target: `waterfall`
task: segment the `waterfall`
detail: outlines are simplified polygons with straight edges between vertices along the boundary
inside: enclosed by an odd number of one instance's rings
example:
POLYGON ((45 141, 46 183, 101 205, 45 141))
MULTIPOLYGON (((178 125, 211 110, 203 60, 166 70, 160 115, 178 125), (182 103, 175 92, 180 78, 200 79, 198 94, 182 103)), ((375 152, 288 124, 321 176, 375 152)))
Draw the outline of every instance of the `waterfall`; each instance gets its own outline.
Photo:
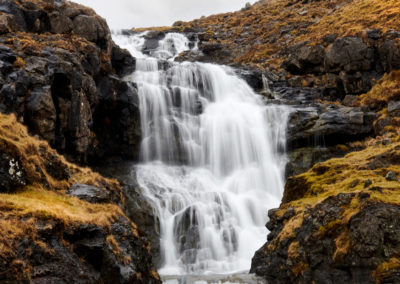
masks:
POLYGON ((160 221, 161 251, 163 265, 159 271, 161 275, 210 274, 230 273, 248 270, 255 251, 265 243, 267 232, 265 225, 269 209, 279 206, 283 190, 283 174, 286 160, 284 154, 286 126, 289 112, 285 106, 268 105, 229 67, 203 63, 176 63, 172 60, 181 52, 191 48, 188 39, 182 35, 171 33, 159 42, 158 48, 147 55, 142 53, 146 33, 130 36, 114 35, 114 39, 121 47, 126 48, 137 58, 136 71, 125 79, 135 82, 138 87, 142 133, 141 152, 141 163, 135 166, 136 177, 143 194, 152 206, 160 221))

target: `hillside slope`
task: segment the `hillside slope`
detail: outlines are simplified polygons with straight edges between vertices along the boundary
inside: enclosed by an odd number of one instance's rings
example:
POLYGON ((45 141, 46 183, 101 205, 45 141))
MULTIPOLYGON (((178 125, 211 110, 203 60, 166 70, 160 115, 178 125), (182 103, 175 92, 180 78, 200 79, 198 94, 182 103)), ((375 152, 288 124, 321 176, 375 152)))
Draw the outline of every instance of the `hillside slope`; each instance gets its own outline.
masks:
POLYGON ((378 28, 382 34, 400 29, 400 21, 397 16, 400 10, 400 3, 395 0, 384 1, 378 0, 333 0, 329 1, 267 0, 262 0, 249 7, 237 12, 214 15, 189 22, 178 22, 174 24, 182 29, 201 29, 206 33, 205 37, 220 43, 229 50, 229 62, 246 63, 260 68, 277 67, 284 59, 283 49, 301 42, 307 42, 312 45, 323 44, 328 44, 337 37, 356 36, 356 37, 367 36, 366 32, 378 28))
POLYGON ((140 229, 125 216, 120 207, 125 202, 121 187, 116 180, 106 179, 86 168, 82 168, 68 162, 54 150, 49 147, 48 143, 29 136, 26 127, 18 123, 14 115, 0 115, 0 275, 0 282, 30 281, 36 283, 72 282, 77 283, 159 283, 159 277, 153 266, 148 243, 140 229))

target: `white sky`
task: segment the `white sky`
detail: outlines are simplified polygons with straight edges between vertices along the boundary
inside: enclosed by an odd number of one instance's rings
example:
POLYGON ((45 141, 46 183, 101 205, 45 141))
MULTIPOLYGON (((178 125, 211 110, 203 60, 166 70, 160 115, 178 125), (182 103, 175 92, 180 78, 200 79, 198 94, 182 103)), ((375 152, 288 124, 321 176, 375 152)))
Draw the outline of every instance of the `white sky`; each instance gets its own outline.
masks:
POLYGON ((106 19, 111 29, 115 29, 139 27, 162 26, 169 26, 178 20, 190 20, 213 14, 238 10, 245 6, 247 2, 253 3, 257 0, 72 0, 72 1, 83 4, 92 8, 100 15, 106 19))

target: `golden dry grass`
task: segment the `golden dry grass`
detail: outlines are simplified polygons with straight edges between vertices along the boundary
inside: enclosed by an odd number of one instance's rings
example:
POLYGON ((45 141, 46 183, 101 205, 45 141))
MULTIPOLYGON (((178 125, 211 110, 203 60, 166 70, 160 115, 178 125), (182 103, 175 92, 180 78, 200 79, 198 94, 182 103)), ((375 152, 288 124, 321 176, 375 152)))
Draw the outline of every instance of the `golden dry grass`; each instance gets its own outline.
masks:
POLYGON ((359 97, 359 101, 360 105, 365 105, 376 108, 381 109, 385 108, 388 104, 389 101, 396 100, 400 100, 400 71, 396 70, 384 75, 374 86, 368 93, 364 94, 359 97))
MULTIPOLYGON (((188 22, 181 22, 179 28, 199 28, 211 35, 216 35, 218 41, 228 47, 235 61, 261 68, 278 68, 284 59, 279 53, 283 48, 301 41, 308 41, 312 44, 321 43, 324 36, 335 33, 340 37, 354 35, 363 36, 367 29, 378 28, 385 32, 391 29, 400 30, 400 1, 394 0, 337 0, 307 1, 309 2, 290 0, 266 0, 255 3, 250 9, 229 13, 218 14, 188 22)), ((160 30, 169 31, 170 27, 161 27, 160 30)))
MULTIPOLYGON (((51 149, 47 142, 39 140, 29 135, 26 127, 19 123, 14 115, 0 114, 0 150, 7 155, 20 161, 22 167, 26 174, 28 185, 13 190, 17 192, 13 194, 0 193, 0 256, 13 256, 15 252, 15 245, 24 238, 29 238, 40 245, 40 241, 36 237, 36 220, 54 220, 66 226, 71 226, 75 224, 94 224, 108 229, 111 223, 119 217, 124 215, 117 204, 92 204, 67 195, 64 190, 76 183, 83 183, 98 186, 115 192, 121 196, 121 188, 118 181, 105 178, 87 168, 82 168, 66 161, 64 157, 58 154, 55 150, 51 149), (55 179, 47 170, 46 165, 49 161, 59 164, 70 172, 70 178, 62 180, 55 179)), ((138 237, 136 224, 131 223, 131 231, 138 237)))
MULTIPOLYGON (((389 137, 382 137, 365 141, 365 150, 350 153, 342 158, 333 159, 315 165, 312 169, 297 177, 306 181, 307 190, 302 198, 281 205, 280 210, 277 215, 281 217, 288 208, 294 208, 296 214, 284 223, 284 226, 279 234, 266 248, 270 251, 279 248, 284 240, 291 241, 288 250, 288 258, 299 260, 290 269, 297 277, 309 268, 299 258, 301 245, 296 237, 296 230, 301 227, 310 210, 330 198, 343 194, 354 194, 349 203, 341 206, 342 210, 337 218, 324 225, 320 225, 312 234, 312 238, 319 239, 324 238, 328 235, 335 241, 336 247, 331 261, 340 263, 351 249, 348 225, 352 217, 359 213, 365 205, 366 201, 359 199, 360 193, 368 194, 367 202, 373 202, 400 205, 400 181, 387 181, 385 177, 390 170, 400 176, 400 136, 390 135, 392 142, 384 146, 381 140, 389 137), (365 181, 369 180, 373 183, 366 187, 365 181)), ((377 270, 378 279, 389 269, 397 268, 398 258, 390 260, 388 264, 382 264, 377 270)))
POLYGON ((103 187, 105 187, 111 190, 120 191, 120 186, 118 181, 104 178, 88 168, 79 167, 69 162, 62 156, 49 146, 47 142, 36 139, 29 135, 26 127, 19 123, 14 115, 6 115, 0 113, 0 149, 10 156, 19 160, 26 173, 28 181, 32 184, 43 184, 46 180, 50 189, 61 190, 66 190, 71 184, 80 183, 103 187), (58 180, 51 176, 46 167, 48 161, 56 162, 69 170, 70 176, 69 180, 58 180))
POLYGON ((391 257, 388 262, 381 263, 373 273, 374 278, 376 279, 378 283, 383 283, 384 278, 386 273, 390 272, 392 270, 400 270, 400 259, 397 257, 391 257))
POLYGON ((383 33, 391 29, 396 30, 400 30, 400 19, 398 16, 400 12, 400 1, 396 0, 354 0, 345 5, 344 5, 332 13, 324 16, 319 22, 311 26, 306 34, 299 38, 303 40, 319 41, 324 34, 330 34, 335 33, 341 36, 345 36, 358 35, 367 29, 381 29, 383 33))
POLYGON ((36 226, 37 220, 55 220, 67 227, 77 223, 82 224, 95 224, 107 228, 119 216, 123 215, 122 211, 117 205, 111 204, 98 205, 85 202, 74 197, 68 196, 60 192, 54 192, 43 189, 39 184, 35 186, 28 186, 22 191, 16 194, 0 194, 0 256, 5 257, 15 257, 15 249, 18 242, 26 238, 32 240, 44 249, 47 248, 45 244, 38 239, 36 226))
MULTIPOLYGON (((390 203, 400 204, 400 182, 394 181, 387 181, 385 178, 386 174, 391 170, 400 176, 400 164, 389 164, 386 166, 374 169, 369 167, 369 164, 379 157, 383 155, 396 157, 400 157, 400 137, 391 135, 392 143, 383 146, 379 139, 372 139, 366 143, 368 147, 364 150, 351 153, 342 158, 335 158, 316 165, 309 171, 298 176, 305 179, 309 186, 308 191, 302 199, 291 202, 284 207, 294 206, 294 208, 304 208, 307 206, 314 206, 325 199, 330 196, 335 196, 340 193, 347 193, 367 191, 373 199, 390 203), (365 188, 364 183, 368 180, 372 180, 372 186, 382 188, 382 193, 376 191, 372 192, 365 188), (354 180, 359 180, 358 184, 352 187, 354 180)), ((354 207, 359 206, 355 203, 354 207)))
POLYGON ((29 218, 34 217, 40 219, 56 219, 67 225, 75 222, 87 224, 96 224, 104 227, 108 225, 119 216, 122 215, 122 211, 117 205, 111 204, 92 204, 81 200, 77 198, 66 195, 60 192, 49 191, 44 189, 39 185, 32 185, 26 187, 21 191, 16 194, 0 194, 0 207, 2 210, 3 217, 16 216, 23 218, 29 218))

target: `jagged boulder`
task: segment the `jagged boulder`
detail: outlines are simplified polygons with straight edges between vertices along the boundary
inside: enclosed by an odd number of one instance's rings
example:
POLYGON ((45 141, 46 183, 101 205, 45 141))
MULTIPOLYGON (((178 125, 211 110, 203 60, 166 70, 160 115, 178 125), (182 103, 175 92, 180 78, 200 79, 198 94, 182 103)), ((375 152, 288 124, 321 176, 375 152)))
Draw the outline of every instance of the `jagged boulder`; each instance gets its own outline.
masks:
POLYGON ((334 43, 329 47, 325 57, 325 70, 328 72, 340 72, 342 69, 346 72, 367 71, 372 69, 373 65, 374 57, 374 50, 370 48, 363 42, 361 38, 351 37, 343 38, 336 39, 334 43))
POLYGON ((288 59, 283 62, 282 67, 287 70, 293 74, 320 73, 324 71, 323 66, 324 59, 325 55, 325 48, 321 45, 310 46, 296 45, 294 50, 290 53, 288 59))
POLYGON ((339 281, 346 283, 395 283, 399 281, 398 251, 400 247, 399 223, 400 205, 397 200, 400 185, 397 179, 385 178, 391 170, 396 175, 400 172, 399 147, 399 139, 390 143, 379 140, 362 151, 350 153, 343 158, 334 159, 314 165, 310 171, 288 179, 280 208, 268 211, 269 220, 266 226, 270 232, 267 238, 268 242, 256 252, 252 262, 251 272, 264 277, 270 283, 335 283, 339 281))
POLYGON ((369 112, 356 107, 330 106, 322 105, 318 107, 298 108, 291 114, 289 121, 288 132, 289 145, 292 147, 305 146, 310 144, 314 145, 334 145, 346 142, 357 140, 370 134, 373 132, 373 122, 377 115, 373 112, 369 112))
POLYGON ((9 283, 21 282, 48 283, 161 283, 158 275, 154 268, 150 251, 149 243, 143 233, 122 211, 119 205, 123 206, 124 198, 118 181, 105 178, 87 168, 83 168, 69 163, 45 142, 29 135, 25 126, 18 123, 15 116, 0 114, 0 254, 0 282, 9 283))

